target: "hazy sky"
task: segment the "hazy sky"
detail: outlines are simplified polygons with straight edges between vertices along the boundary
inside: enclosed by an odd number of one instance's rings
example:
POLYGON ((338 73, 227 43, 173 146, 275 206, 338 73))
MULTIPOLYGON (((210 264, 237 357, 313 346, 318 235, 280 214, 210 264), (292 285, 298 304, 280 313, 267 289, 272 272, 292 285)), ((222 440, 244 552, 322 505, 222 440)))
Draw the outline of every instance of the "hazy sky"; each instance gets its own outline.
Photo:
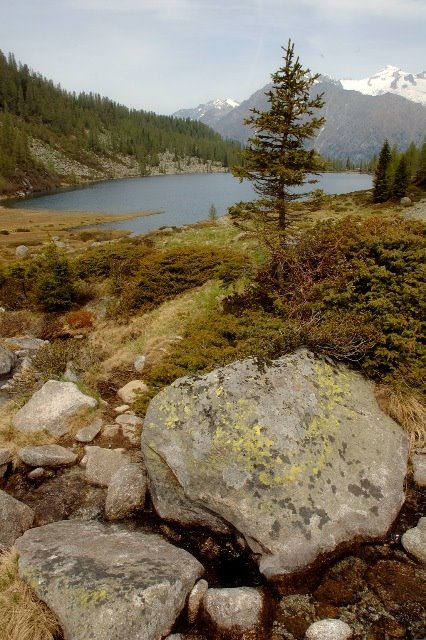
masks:
POLYGON ((241 102, 269 82, 270 76, 281 64, 282 46, 292 39, 303 66, 333 77, 358 79, 368 76, 390 63, 414 74, 426 69, 426 0, 0 0, 0 49, 5 53, 13 52, 17 59, 70 91, 93 91, 131 107, 169 114, 180 108, 192 107, 218 96, 230 96, 241 102))

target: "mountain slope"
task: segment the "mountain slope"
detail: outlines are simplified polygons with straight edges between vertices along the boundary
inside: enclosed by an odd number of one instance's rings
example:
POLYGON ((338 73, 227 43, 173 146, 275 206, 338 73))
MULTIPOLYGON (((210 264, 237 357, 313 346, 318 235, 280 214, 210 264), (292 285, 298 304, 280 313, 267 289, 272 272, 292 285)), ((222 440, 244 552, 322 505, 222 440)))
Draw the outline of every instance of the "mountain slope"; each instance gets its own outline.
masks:
MULTIPOLYGON (((365 95, 357 91, 344 89, 340 81, 336 81, 323 76, 313 88, 313 93, 324 93, 325 106, 323 113, 326 118, 326 124, 319 133, 314 143, 315 148, 324 156, 345 161, 347 158, 356 163, 370 160, 380 149, 387 137, 391 145, 396 145, 403 150, 413 141, 417 146, 422 142, 426 133, 426 107, 420 104, 390 93, 375 96, 365 95)), ((246 143, 251 131, 243 122, 253 107, 264 111, 269 107, 264 93, 272 87, 268 84, 214 123, 212 127, 225 138, 231 138, 246 143)))
POLYGON ((198 105, 196 108, 182 109, 172 114, 174 117, 199 121, 211 127, 223 117, 229 113, 235 108, 239 106, 238 102, 231 98, 216 98, 206 103, 198 105))
POLYGON ((11 54, 7 59, 0 51, 0 193, 29 192, 61 185, 105 178, 162 173, 216 170, 233 163, 240 147, 238 143, 222 140, 219 134, 200 122, 182 120, 149 112, 133 110, 95 94, 72 94, 61 89, 24 65, 18 65, 11 54))

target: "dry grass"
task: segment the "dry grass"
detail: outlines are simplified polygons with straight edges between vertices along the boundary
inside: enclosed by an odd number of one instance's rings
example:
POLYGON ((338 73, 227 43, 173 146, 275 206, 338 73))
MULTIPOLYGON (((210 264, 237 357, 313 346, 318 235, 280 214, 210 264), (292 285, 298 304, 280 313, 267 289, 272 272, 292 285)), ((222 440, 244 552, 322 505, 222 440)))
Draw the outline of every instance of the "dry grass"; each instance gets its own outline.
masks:
POLYGON ((62 637, 58 621, 54 615, 36 596, 30 588, 18 576, 18 553, 13 550, 3 553, 0 558, 0 640, 51 640, 62 637))
POLYGON ((400 390, 396 390, 386 385, 378 385, 376 389, 376 396, 379 404, 382 409, 402 426, 408 432, 410 439, 411 448, 421 448, 426 446, 426 407, 414 395, 400 390))
POLYGON ((172 344, 180 339, 189 322, 216 304, 216 301, 226 292, 216 282, 208 282, 200 288, 193 290, 164 303, 154 310, 141 316, 136 316, 126 325, 118 325, 113 321, 106 322, 93 332, 90 338, 93 348, 104 354, 105 358, 101 365, 87 375, 87 381, 90 385, 97 379, 106 380, 113 370, 122 369, 132 370, 133 362, 136 355, 144 354, 146 358, 146 366, 152 366, 162 359, 172 344))

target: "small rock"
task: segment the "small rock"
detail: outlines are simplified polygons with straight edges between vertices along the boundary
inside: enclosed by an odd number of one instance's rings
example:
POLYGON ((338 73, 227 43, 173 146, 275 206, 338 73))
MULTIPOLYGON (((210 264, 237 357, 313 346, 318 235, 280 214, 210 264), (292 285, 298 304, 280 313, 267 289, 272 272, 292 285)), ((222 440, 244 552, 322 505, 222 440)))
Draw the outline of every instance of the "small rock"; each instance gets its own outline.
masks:
POLYGON ((10 450, 6 448, 0 448, 0 465, 3 465, 9 463, 12 459, 10 450))
POLYGON ((49 341, 37 338, 30 336, 18 336, 14 337, 5 339, 5 343, 27 354, 32 351, 36 351, 44 345, 49 343, 49 341))
POLYGON ((0 346, 0 375, 4 375, 8 374, 12 370, 16 363, 16 357, 14 353, 0 346))
POLYGON ((146 357, 144 355, 140 355, 135 358, 134 363, 134 368, 138 373, 142 372, 145 366, 146 361, 146 357))
POLYGON ((349 640, 352 636, 352 631, 348 624, 338 619, 325 619, 312 623, 307 630, 305 636, 305 640, 349 640))
POLYGON ((426 455, 422 454, 414 454, 412 458, 413 468, 413 475, 414 481, 417 485, 422 486, 426 486, 426 455))
POLYGON ((21 536, 24 532, 32 526, 34 518, 34 511, 29 507, 23 503, 17 500, 5 492, 0 489, 0 547, 8 548, 12 546, 17 538, 21 536))
POLYGON ((88 443, 93 441, 100 432, 102 428, 103 422, 101 418, 96 418, 91 424, 81 429, 76 433, 75 438, 78 442, 84 443, 88 443))
POLYGON ((28 446, 18 450, 18 457, 26 464, 33 467, 53 467, 70 465, 75 463, 77 459, 77 455, 70 450, 57 444, 49 444, 51 445, 28 446))
POLYGON ((200 579, 193 588, 189 596, 188 601, 187 607, 188 615, 188 620, 190 624, 193 624, 197 618, 203 598, 207 592, 208 588, 208 583, 205 579, 200 579))
POLYGON ((148 388, 146 384, 141 380, 132 380, 117 391, 117 394, 122 401, 126 404, 133 404, 137 398, 138 394, 142 394, 146 392, 148 388))
POLYGON ((86 449, 87 460, 86 465, 86 480, 90 483, 96 486, 101 486, 108 487, 113 476, 119 468, 125 464, 126 460, 123 449, 107 449, 95 446, 87 446, 86 449))
POLYGON ((29 253, 29 249, 27 246, 23 245, 20 245, 16 247, 15 254, 17 258, 25 258, 29 253))
POLYGON ((42 479, 46 476, 46 470, 42 467, 37 467, 27 474, 27 478, 31 480, 35 480, 42 479))
POLYGON ((412 203, 411 199, 409 197, 405 196, 406 197, 401 198, 400 203, 401 204, 406 207, 410 206, 412 203))
POLYGON ((116 471, 109 482, 105 508, 105 514, 108 520, 119 520, 128 516, 135 511, 144 507, 147 488, 147 478, 144 466, 140 463, 130 463, 122 466, 116 471))
POLYGON ((418 522, 416 527, 407 530, 401 537, 401 542, 405 550, 413 556, 420 562, 426 564, 426 517, 421 517, 418 522))
POLYGON ((139 417, 133 414, 131 414, 125 413, 120 415, 115 419, 115 423, 122 425, 135 427, 142 426, 143 424, 143 420, 139 417))
POLYGON ((69 361, 66 365, 66 369, 63 375, 63 379, 66 381, 75 383, 78 382, 79 378, 77 371, 73 362, 69 361))
POLYGON ((246 587, 238 588, 208 589, 203 601, 203 612, 209 621, 216 629, 218 633, 223 633, 232 632, 234 637, 238 634, 249 632, 253 634, 260 630, 263 607, 263 595, 258 589, 246 587))
POLYGON ((102 433, 103 437, 107 438, 108 439, 113 439, 118 436, 120 435, 120 426, 118 425, 112 424, 114 425, 106 425, 103 429, 102 433))
POLYGON ((130 405, 124 404, 123 405, 119 405, 119 406, 114 408, 115 413, 120 414, 126 412, 129 408, 130 410, 130 405))

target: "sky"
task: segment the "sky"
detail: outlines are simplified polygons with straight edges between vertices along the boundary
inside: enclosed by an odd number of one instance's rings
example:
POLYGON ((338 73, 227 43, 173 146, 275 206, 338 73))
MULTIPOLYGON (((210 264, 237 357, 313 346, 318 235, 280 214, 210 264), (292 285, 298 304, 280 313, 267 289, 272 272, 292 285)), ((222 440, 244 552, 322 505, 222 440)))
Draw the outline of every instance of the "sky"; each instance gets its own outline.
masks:
POLYGON ((168 115, 181 108, 195 107, 216 97, 231 97, 241 102, 269 82, 271 74, 281 66, 283 49, 291 37, 302 66, 337 79, 345 78, 360 79, 369 76, 390 64, 414 74, 426 70, 426 0, 0 0, 0 49, 6 54, 12 52, 16 59, 70 91, 99 93, 129 107, 168 115))

